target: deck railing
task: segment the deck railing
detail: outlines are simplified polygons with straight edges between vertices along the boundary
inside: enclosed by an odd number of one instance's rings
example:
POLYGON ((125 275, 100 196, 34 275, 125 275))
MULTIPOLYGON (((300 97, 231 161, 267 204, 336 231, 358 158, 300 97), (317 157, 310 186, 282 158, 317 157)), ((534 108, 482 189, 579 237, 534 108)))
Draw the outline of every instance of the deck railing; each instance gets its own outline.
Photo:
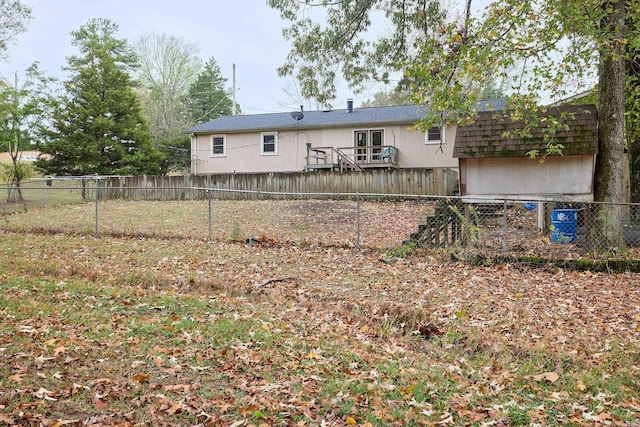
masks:
POLYGON ((381 167, 390 168, 396 168, 399 151, 396 147, 385 145, 368 145, 370 146, 348 147, 308 147, 307 152, 307 170, 314 170, 328 169, 333 170, 362 170, 368 168, 377 168, 381 167))

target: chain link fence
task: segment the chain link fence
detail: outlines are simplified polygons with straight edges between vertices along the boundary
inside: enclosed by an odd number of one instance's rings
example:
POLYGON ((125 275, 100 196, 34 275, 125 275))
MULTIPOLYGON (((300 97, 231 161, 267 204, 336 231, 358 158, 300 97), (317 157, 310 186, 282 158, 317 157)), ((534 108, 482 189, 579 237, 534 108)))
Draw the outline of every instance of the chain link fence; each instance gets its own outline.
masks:
POLYGON ((156 187, 116 188, 101 187, 101 179, 89 177, 80 179, 43 179, 23 183, 19 189, 0 187, 1 230, 9 232, 64 233, 87 235, 168 238, 225 241, 254 245, 332 246, 380 249, 399 256, 416 247, 439 249, 444 248, 456 256, 505 257, 513 261, 599 259, 621 258, 628 260, 640 260, 640 204, 614 205, 560 201, 472 199, 415 195, 351 193, 291 193, 223 190, 211 188, 183 187, 160 188, 156 187))

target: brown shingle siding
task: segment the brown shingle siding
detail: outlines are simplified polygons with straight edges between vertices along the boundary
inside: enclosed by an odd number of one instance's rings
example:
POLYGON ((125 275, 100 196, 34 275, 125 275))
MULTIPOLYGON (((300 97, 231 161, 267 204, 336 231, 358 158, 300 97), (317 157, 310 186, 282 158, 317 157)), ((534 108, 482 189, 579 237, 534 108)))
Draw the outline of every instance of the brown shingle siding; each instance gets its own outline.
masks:
POLYGON ((597 111, 595 105, 569 105, 557 107, 551 107, 539 116, 541 123, 531 131, 529 135, 523 136, 518 135, 525 127, 524 120, 510 121, 497 112, 481 112, 473 124, 458 128, 453 155, 458 158, 491 157, 513 157, 526 156, 527 152, 534 150, 542 152, 546 149, 545 134, 547 127, 544 122, 546 117, 554 118, 568 125, 569 129, 558 131, 553 137, 553 141, 563 146, 563 155, 582 154, 596 154, 598 145, 597 136, 597 111))

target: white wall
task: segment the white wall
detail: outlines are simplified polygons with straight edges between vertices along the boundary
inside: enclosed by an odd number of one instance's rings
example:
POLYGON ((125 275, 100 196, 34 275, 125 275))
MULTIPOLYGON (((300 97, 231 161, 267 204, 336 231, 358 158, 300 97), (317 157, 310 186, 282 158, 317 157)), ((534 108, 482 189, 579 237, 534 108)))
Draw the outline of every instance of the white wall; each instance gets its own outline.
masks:
POLYGON ((405 126, 367 126, 344 129, 303 129, 282 131, 278 132, 278 140, 277 155, 261 155, 261 132, 226 134, 226 154, 222 157, 211 156, 211 135, 201 135, 192 138, 192 174, 274 172, 291 172, 304 170, 306 165, 306 144, 311 143, 312 147, 329 147, 340 148, 354 146, 354 130, 384 129, 384 145, 391 145, 398 148, 398 166, 402 168, 429 168, 442 167, 457 168, 458 162, 452 156, 455 137, 455 127, 446 130, 444 144, 425 144, 425 136, 421 131, 410 130, 405 126))
POLYGON ((461 184, 465 195, 499 195, 503 196, 518 195, 592 195, 594 162, 592 155, 581 155, 579 156, 558 156, 548 157, 542 164, 537 160, 524 157, 464 159, 461 165, 461 184))
POLYGON ((261 155, 261 133, 246 133, 226 134, 226 152, 224 156, 211 156, 211 135, 200 135, 195 138, 196 157, 192 154, 192 173, 197 174, 270 172, 281 172, 302 171, 305 166, 306 147, 302 138, 296 138, 296 132, 278 132, 277 155, 261 155))

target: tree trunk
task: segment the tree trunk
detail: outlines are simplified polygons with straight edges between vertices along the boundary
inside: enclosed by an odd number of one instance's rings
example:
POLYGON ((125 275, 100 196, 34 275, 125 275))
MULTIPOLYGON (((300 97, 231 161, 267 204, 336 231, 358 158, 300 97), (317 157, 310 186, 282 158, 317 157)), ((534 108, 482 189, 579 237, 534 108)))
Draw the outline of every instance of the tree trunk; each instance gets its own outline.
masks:
POLYGON ((629 177, 628 156, 625 140, 625 92, 626 70, 624 39, 625 33, 624 23, 625 9, 625 0, 613 0, 604 6, 611 6, 613 12, 606 17, 603 26, 609 34, 609 43, 601 46, 599 76, 599 137, 599 146, 595 168, 595 176, 594 201, 603 203, 594 205, 592 222, 589 228, 588 245, 593 249, 600 250, 614 248, 625 248, 624 226, 628 221, 629 203, 629 177))

